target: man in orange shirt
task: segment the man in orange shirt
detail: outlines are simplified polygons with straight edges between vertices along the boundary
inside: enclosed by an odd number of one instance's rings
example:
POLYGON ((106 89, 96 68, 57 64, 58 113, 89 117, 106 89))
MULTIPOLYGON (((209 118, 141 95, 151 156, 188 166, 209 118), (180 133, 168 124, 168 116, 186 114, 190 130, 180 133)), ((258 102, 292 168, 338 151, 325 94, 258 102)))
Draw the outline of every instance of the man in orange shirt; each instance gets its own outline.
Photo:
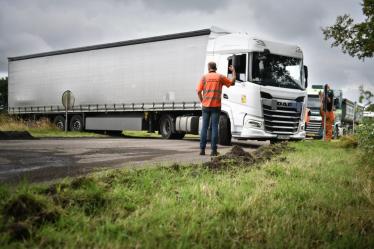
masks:
POLYGON ((231 80, 224 76, 220 74, 216 73, 217 68, 215 62, 208 62, 208 74, 204 75, 200 81, 197 87, 197 93, 200 100, 202 104, 202 109, 203 125, 201 130, 200 139, 200 155, 205 155, 205 149, 207 141, 207 133, 210 121, 211 121, 211 132, 212 130, 211 139, 211 156, 217 156, 218 126, 221 109, 221 103, 222 89, 223 85, 229 87, 235 84, 236 78, 236 73, 234 67, 230 65, 229 69, 232 73, 233 76, 231 80))
POLYGON ((325 141, 331 141, 332 138, 333 128, 335 118, 333 110, 333 99, 334 101, 333 93, 328 84, 326 84, 324 88, 326 93, 322 94, 321 92, 320 95, 320 114, 322 118, 322 124, 323 130, 325 126, 324 122, 326 118, 326 131, 324 131, 325 136, 325 141))

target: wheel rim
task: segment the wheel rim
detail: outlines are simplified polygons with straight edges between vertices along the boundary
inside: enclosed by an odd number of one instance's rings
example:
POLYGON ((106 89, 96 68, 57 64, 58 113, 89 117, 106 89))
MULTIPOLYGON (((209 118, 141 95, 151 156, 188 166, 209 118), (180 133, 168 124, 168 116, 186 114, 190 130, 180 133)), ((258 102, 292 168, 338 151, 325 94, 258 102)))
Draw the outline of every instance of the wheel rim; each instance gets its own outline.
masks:
POLYGON ((75 122, 74 120, 72 127, 74 131, 80 131, 81 129, 81 121, 80 123, 77 119, 75 122))
POLYGON ((64 129, 64 123, 62 121, 58 121, 56 124, 56 127, 62 130, 64 129))

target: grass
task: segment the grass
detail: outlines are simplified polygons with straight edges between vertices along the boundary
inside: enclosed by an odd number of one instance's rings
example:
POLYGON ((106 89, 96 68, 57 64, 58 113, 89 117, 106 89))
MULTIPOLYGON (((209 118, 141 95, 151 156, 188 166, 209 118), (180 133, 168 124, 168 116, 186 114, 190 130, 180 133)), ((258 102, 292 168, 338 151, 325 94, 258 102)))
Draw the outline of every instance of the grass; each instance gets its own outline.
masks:
POLYGON ((49 138, 47 137, 56 138, 69 138, 78 137, 76 138, 83 137, 105 137, 105 135, 100 134, 92 132, 83 132, 71 131, 65 132, 60 130, 56 128, 47 129, 43 128, 29 128, 28 130, 33 137, 40 138, 49 138))
MULTIPOLYGON (((0 220, 0 247, 5 248, 374 248, 374 223, 373 166, 364 164, 360 160, 359 152, 355 149, 338 147, 333 143, 326 144, 320 141, 305 141, 290 145, 296 149, 259 164, 213 170, 199 165, 182 166, 178 165, 168 168, 159 168, 136 170, 114 170, 70 180, 66 179, 52 185, 31 185, 24 183, 16 187, 0 186, 0 206, 2 213, 0 220)), ((236 165, 234 159, 231 164, 236 165)))
POLYGON ((57 128, 46 118, 42 118, 38 120, 23 120, 15 116, 11 116, 4 114, 0 114, 0 131, 27 131, 34 137, 40 138, 47 137, 103 137, 103 135, 92 132, 82 132, 70 131, 66 132, 62 131, 57 128))
MULTIPOLYGON (((125 132, 124 130, 122 134, 127 137, 144 138, 161 138, 161 136, 157 131, 153 133, 150 133, 146 131, 130 131, 126 130, 125 132)), ((200 137, 198 135, 186 134, 185 138, 188 139, 196 139, 200 137)))
POLYGON ((153 133, 149 133, 146 131, 126 131, 128 130, 124 131, 123 130, 122 134, 127 137, 135 137, 152 138, 161 138, 161 135, 157 132, 153 133))

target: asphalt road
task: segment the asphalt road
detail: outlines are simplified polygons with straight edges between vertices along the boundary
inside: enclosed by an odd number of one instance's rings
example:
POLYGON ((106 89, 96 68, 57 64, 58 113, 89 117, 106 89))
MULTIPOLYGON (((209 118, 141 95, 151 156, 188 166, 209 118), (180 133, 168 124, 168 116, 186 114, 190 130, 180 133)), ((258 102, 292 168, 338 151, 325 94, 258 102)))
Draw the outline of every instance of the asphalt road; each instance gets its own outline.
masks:
MULTIPOLYGON (((13 183, 25 180, 32 182, 49 181, 60 178, 85 174, 91 172, 108 168, 133 167, 148 167, 156 165, 170 165, 173 163, 197 163, 210 160, 210 156, 199 156, 199 143, 197 139, 172 140, 135 138, 75 138, 73 139, 48 139, 26 140, 0 140, 0 182, 6 182, 13 183)), ((237 142, 248 151, 255 149, 265 143, 261 142, 237 142)), ((231 148, 227 146, 219 146, 219 153, 225 153, 231 148)), ((209 154, 211 148, 207 147, 207 153, 209 154)))

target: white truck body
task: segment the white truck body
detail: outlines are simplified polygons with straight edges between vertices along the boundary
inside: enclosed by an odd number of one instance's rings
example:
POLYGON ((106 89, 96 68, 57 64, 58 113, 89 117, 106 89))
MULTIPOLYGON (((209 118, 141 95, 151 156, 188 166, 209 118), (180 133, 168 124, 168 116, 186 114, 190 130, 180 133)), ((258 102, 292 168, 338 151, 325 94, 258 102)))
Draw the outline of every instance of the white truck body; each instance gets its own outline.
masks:
MULTIPOLYGON (((203 74, 207 72, 207 62, 213 61, 217 62, 218 72, 227 76, 230 57, 241 58, 241 70, 238 75, 241 81, 237 81, 235 86, 223 89, 222 102, 222 113, 230 120, 229 135, 241 139, 304 139, 305 135, 303 118, 306 101, 305 81, 303 67, 303 55, 300 47, 256 39, 246 34, 228 32, 213 28, 203 30, 79 48, 9 58, 9 96, 8 113, 15 114, 60 116, 65 112, 60 99, 64 91, 70 90, 75 97, 75 103, 69 114, 82 115, 85 128, 102 130, 135 128, 141 129, 158 130, 158 126, 162 121, 162 115, 169 115, 173 121, 173 132, 190 132, 174 126, 185 116, 199 117, 201 108, 196 92, 196 87, 203 74), (285 75, 276 82, 266 82, 258 77, 254 79, 254 64, 264 72, 270 71, 274 68, 285 75), (151 129, 147 126, 150 121, 157 121, 151 129), (283 79, 288 79, 289 83, 283 85, 283 79), (261 56, 263 52, 267 52, 265 57, 261 56)), ((197 122, 195 118, 181 121, 197 122)))

